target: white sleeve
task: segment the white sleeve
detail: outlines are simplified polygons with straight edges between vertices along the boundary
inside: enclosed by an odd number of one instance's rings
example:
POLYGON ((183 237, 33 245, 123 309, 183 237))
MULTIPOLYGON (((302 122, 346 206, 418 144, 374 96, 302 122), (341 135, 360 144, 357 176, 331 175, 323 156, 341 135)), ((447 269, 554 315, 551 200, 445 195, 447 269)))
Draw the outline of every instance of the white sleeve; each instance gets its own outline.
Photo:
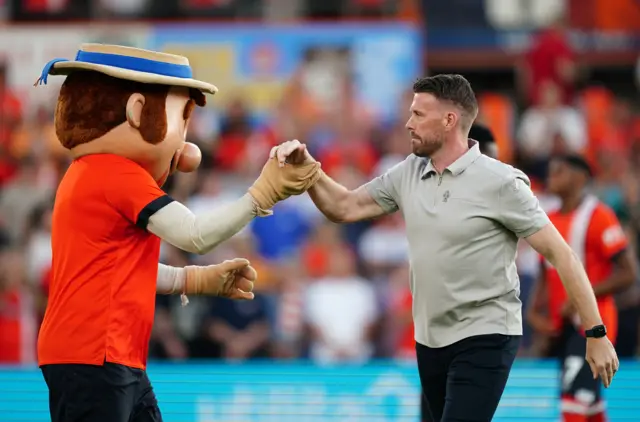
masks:
POLYGON ((150 217, 147 230, 173 246, 188 252, 200 254, 205 254, 240 231, 259 213, 251 195, 247 194, 238 200, 197 216, 192 213, 189 209, 179 202, 175 201, 165 206, 150 217))
POLYGON ((174 267, 162 264, 158 264, 157 286, 156 291, 159 294, 167 295, 174 294, 179 292, 182 293, 185 277, 185 272, 184 268, 174 267))

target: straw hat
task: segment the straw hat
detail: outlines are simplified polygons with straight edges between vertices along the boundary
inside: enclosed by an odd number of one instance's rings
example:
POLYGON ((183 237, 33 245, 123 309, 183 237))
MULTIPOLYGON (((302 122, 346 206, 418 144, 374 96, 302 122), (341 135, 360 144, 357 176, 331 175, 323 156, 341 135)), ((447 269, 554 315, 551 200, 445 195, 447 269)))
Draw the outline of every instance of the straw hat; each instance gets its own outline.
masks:
POLYGON ((77 70, 89 70, 99 72, 116 78, 145 83, 185 87, 199 90, 205 93, 214 94, 219 90, 216 86, 192 78, 192 70, 186 57, 130 47, 101 44, 82 44, 74 60, 60 59, 55 59, 46 64, 40 77, 34 85, 46 84, 48 75, 66 75, 77 70))

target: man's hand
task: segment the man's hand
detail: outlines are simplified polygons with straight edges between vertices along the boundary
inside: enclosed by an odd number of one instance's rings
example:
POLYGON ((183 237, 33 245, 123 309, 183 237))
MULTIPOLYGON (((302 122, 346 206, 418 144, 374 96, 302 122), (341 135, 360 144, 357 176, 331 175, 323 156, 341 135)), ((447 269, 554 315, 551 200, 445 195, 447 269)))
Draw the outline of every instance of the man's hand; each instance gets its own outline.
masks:
POLYGON ((189 266, 185 267, 186 275, 184 286, 184 294, 209 295, 214 295, 234 299, 250 300, 254 298, 254 294, 252 292, 254 283, 257 279, 257 272, 250 264, 248 260, 241 258, 236 258, 232 260, 227 260, 220 264, 209 266, 189 266))
POLYGON ((322 174, 319 163, 312 159, 308 160, 305 156, 306 147, 302 146, 298 141, 290 141, 273 148, 260 176, 249 190, 260 210, 264 212, 271 209, 277 202, 284 200, 291 196, 299 195, 305 192, 315 184, 322 174), (291 159, 295 158, 295 163, 286 160, 291 154, 291 159), (280 147, 282 151, 278 154, 280 147))
POLYGON ((297 139, 296 140, 288 141, 272 148, 270 152, 269 159, 273 158, 277 159, 279 166, 283 167, 286 163, 295 165, 316 163, 316 161, 310 154, 307 149, 305 144, 300 143, 297 139))
POLYGON ((587 338, 587 346, 586 359, 590 366, 595 380, 599 375, 606 389, 609 387, 615 374, 619 367, 619 360, 612 344, 606 336, 601 338, 587 338))

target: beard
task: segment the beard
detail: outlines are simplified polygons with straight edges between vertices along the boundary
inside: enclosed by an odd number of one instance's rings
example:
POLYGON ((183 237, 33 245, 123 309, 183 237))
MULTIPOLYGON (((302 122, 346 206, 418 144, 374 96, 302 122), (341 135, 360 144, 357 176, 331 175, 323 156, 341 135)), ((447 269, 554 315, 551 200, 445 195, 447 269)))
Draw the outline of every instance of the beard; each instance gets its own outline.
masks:
POLYGON ((412 141, 412 150, 413 154, 419 157, 426 158, 430 157, 441 148, 444 143, 444 135, 435 133, 427 136, 421 137, 414 133, 411 133, 412 141))

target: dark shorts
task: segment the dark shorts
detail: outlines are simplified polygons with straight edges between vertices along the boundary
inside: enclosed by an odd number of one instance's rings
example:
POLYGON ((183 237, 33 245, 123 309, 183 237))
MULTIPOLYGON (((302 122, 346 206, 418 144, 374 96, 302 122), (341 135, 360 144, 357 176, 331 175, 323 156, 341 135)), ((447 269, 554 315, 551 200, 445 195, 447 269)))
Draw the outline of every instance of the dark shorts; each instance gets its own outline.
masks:
POLYGON ((423 411, 422 420, 432 422, 491 422, 502 395, 520 344, 521 336, 511 336, 492 334, 471 337, 443 348, 430 348, 420 344, 416 345, 418 365, 423 394, 423 411))
POLYGON ((586 349, 586 338, 580 334, 572 324, 566 324, 563 329, 557 345, 556 354, 560 359, 561 369, 561 375, 560 382, 562 399, 561 408, 566 413, 589 414, 599 410, 602 404, 602 389, 600 379, 594 379, 589 364, 585 361, 586 349))
POLYGON ((52 422, 161 422, 162 418, 153 389, 145 371, 111 363, 106 363, 102 366, 79 364, 66 364, 44 365, 41 369, 49 391, 49 408, 52 422))

